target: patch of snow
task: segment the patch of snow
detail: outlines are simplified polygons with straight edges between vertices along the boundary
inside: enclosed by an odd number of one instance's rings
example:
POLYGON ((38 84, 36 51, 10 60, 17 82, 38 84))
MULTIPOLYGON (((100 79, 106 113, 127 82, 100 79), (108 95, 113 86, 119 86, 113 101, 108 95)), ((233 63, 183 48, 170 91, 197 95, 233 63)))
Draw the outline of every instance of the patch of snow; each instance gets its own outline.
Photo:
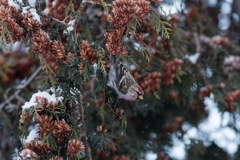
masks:
POLYGON ((233 62, 236 57, 237 56, 228 56, 230 57, 225 57, 224 62, 224 64, 231 63, 233 62))
POLYGON ((185 147, 184 143, 180 140, 179 140, 175 134, 172 135, 172 140, 174 145, 171 149, 170 147, 169 153, 172 158, 177 159, 182 159, 180 160, 184 159, 186 153, 185 152, 185 147))
POLYGON ((29 3, 31 7, 35 7, 36 1, 37 0, 28 0, 29 3))
POLYGON ((25 139, 25 143, 29 143, 33 140, 35 139, 33 138, 39 138, 39 134, 36 133, 40 130, 37 128, 33 129, 32 129, 29 134, 26 140, 25 139))
POLYGON ((20 41, 16 41, 9 50, 10 52, 17 53, 20 49, 21 51, 22 46, 22 42, 20 41))
MULTIPOLYGON (((20 156, 24 157, 32 157, 28 154, 25 156, 24 156, 22 152, 23 152, 26 151, 27 153, 31 152, 31 150, 30 149, 26 149, 22 150, 22 151, 20 154, 20 156)), ((22 158, 18 157, 18 160, 22 160, 20 159, 22 158)))
POLYGON ((65 34, 69 33, 75 29, 71 26, 69 26, 66 30, 65 29, 63 33, 65 34))
POLYGON ((28 5, 27 7, 23 7, 22 15, 24 13, 28 13, 26 12, 30 11, 33 17, 32 16, 33 19, 38 21, 41 22, 40 17, 37 13, 36 9, 34 8, 30 8, 28 5))
POLYGON ((190 56, 186 55, 185 58, 188 59, 189 59, 189 60, 192 64, 196 64, 196 63, 198 59, 200 54, 198 53, 195 54, 190 56))
POLYGON ((36 101, 35 103, 37 95, 39 97, 43 97, 48 99, 48 103, 53 102, 58 102, 56 101, 60 102, 59 101, 61 102, 63 99, 63 97, 56 97, 55 94, 50 95, 48 92, 44 91, 43 92, 39 91, 37 93, 33 94, 29 102, 26 102, 22 107, 23 110, 27 109, 33 106, 35 106, 37 105, 36 101))
POLYGON ((152 152, 153 151, 148 151, 145 156, 145 159, 148 160, 156 160, 157 158, 157 154, 152 152))
POLYGON ((136 70, 134 69, 138 68, 134 65, 130 65, 130 69, 132 70, 136 70))
POLYGON ((81 93, 75 86, 74 89, 70 89, 70 93, 73 95, 76 95, 76 93, 80 94, 81 93))
POLYGON ((54 7, 56 3, 57 0, 54 0, 52 3, 53 8, 54 7))
MULTIPOLYGON (((20 6, 12 0, 8 0, 8 5, 12 6, 16 8, 18 11, 20 8, 20 6)), ((23 4, 22 1, 23 0, 18 0, 18 3, 19 1, 22 5, 23 4)))
POLYGON ((75 20, 71 20, 68 24, 69 26, 66 30, 65 29, 63 33, 66 34, 72 32, 74 29, 73 25, 74 25, 76 19, 73 19, 75 20))

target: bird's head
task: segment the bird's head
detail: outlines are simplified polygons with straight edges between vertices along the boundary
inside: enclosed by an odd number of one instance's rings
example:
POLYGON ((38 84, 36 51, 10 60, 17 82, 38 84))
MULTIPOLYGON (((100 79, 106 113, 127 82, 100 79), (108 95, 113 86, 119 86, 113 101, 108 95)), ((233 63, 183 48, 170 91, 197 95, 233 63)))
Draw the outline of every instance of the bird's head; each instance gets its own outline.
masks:
POLYGON ((139 99, 143 100, 144 91, 143 91, 141 87, 138 87, 136 91, 137 97, 138 98, 135 100, 139 100, 139 99))

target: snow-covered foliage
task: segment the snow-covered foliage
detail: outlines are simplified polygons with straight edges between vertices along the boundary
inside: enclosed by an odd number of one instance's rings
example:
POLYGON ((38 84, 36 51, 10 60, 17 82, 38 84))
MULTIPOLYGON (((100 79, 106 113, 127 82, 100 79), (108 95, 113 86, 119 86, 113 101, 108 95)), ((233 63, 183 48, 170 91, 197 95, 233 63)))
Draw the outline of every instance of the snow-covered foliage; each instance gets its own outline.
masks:
POLYGON ((55 93, 54 92, 51 96, 48 92, 45 91, 41 92, 42 91, 38 91, 38 92, 32 95, 32 97, 29 102, 26 102, 22 107, 23 110, 27 109, 33 106, 36 106, 38 103, 35 102, 36 100, 37 95, 38 97, 42 97, 47 98, 49 103, 52 102, 59 102, 60 100, 60 103, 63 99, 63 97, 59 96, 61 97, 56 97, 55 93))

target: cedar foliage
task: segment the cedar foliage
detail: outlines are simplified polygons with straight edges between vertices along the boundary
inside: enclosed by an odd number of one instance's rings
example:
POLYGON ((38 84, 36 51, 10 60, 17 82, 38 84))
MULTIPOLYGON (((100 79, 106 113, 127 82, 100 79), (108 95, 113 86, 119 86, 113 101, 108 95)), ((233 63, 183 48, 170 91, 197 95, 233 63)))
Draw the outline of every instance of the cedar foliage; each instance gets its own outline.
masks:
MULTIPOLYGON (((235 55, 239 53, 239 44, 227 32, 217 29, 216 16, 210 12, 220 8, 217 4, 215 8, 207 7, 204 1, 186 0, 185 4, 190 10, 186 13, 182 11, 168 19, 165 14, 159 13, 157 9, 161 4, 161 0, 155 1, 116 0, 118 1, 55 0, 54 4, 52 0, 37 2, 33 8, 40 17, 40 23, 31 12, 22 13, 22 10, 30 4, 25 0, 22 3, 15 1, 20 7, 20 11, 8 4, 8 0, 2 0, 0 4, 0 40, 2 48, 0 56, 0 94, 0 101, 4 103, 0 104, 0 135, 1 139, 0 158, 5 159, 16 156, 14 149, 19 148, 18 156, 22 159, 27 159, 26 154, 33 159, 110 159, 116 160, 141 159, 149 151, 156 153, 158 159, 168 160, 167 150, 172 144, 171 135, 176 134, 180 140, 186 132, 182 127, 184 120, 194 126, 206 116, 204 98, 213 94, 221 112, 228 111, 233 114, 238 113, 239 87, 238 65, 224 63, 224 59, 230 55, 235 55), (109 63, 105 52, 124 56, 128 67, 137 66, 131 72, 138 83, 145 91, 144 101, 130 102, 118 98, 114 90, 107 86, 109 67, 109 63), (50 97, 55 95, 63 100, 51 101, 44 96, 35 98, 36 105, 26 109, 21 108, 38 90, 47 91, 50 97), (36 129, 38 137, 27 143, 23 141, 36 129), (195 64, 185 57, 195 55, 196 52, 200 55, 195 64), (22 44, 15 49, 6 44, 19 42, 22 44), (208 75, 210 70, 213 75, 208 75), (13 96, 10 101, 6 100, 13 96), (225 36, 215 36, 220 34, 225 36), (31 76, 35 75, 31 81, 31 76)), ((197 142, 193 140, 187 147, 187 159, 229 159, 229 155, 215 144, 207 147, 201 141, 197 142)))

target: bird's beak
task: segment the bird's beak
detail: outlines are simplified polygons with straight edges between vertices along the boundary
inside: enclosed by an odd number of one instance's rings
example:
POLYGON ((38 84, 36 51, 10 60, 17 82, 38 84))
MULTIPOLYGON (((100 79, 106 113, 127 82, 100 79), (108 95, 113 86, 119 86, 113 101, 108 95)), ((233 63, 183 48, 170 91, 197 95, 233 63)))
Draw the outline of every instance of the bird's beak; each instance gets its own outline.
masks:
POLYGON ((143 96, 141 95, 137 97, 140 99, 143 100, 143 96))

